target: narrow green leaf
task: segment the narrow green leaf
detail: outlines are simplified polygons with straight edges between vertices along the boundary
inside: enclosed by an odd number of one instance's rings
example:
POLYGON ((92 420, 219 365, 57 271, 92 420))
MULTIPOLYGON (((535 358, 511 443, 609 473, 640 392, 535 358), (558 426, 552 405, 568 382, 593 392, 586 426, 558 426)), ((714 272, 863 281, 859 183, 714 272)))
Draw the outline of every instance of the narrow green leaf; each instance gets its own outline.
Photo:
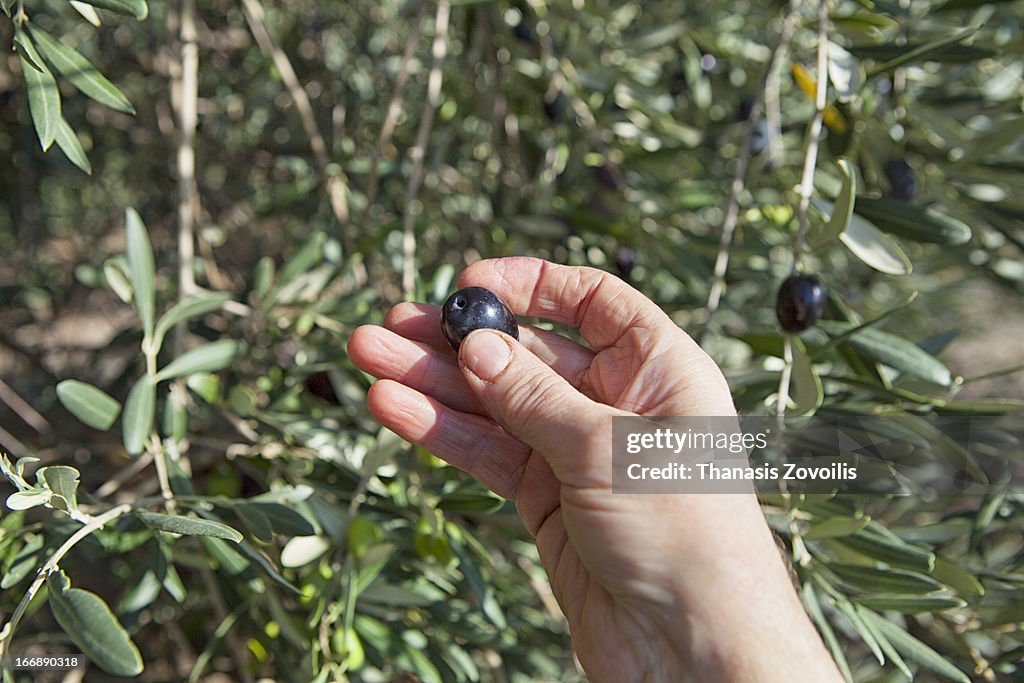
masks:
POLYGON ((913 46, 902 46, 903 52, 898 56, 870 70, 868 76, 873 77, 911 62, 933 59, 940 59, 945 49, 958 43, 971 36, 977 31, 977 27, 969 27, 964 30, 924 44, 913 46))
POLYGON ((879 610, 890 610, 912 614, 939 611, 966 606, 966 602, 961 599, 953 597, 924 595, 920 596, 892 595, 879 594, 854 596, 851 600, 866 607, 879 610))
POLYGON ((126 264, 122 263, 123 259, 115 258, 107 260, 104 264, 104 277, 106 282, 113 292, 126 304, 131 304, 134 294, 131 284, 126 274, 126 264))
POLYGON ((101 21, 99 16, 94 7, 86 3, 79 0, 70 0, 70 3, 75 10, 90 23, 96 27, 101 27, 101 21))
POLYGON ((119 402, 101 390, 89 384, 76 380, 64 380, 57 385, 56 390, 58 398, 64 407, 82 422, 89 426, 102 431, 108 430, 116 420, 122 407, 119 402))
POLYGON ((162 316, 157 323, 154 334, 155 349, 158 351, 167 332, 178 323, 218 309, 232 297, 226 293, 211 293, 192 297, 178 302, 162 316))
POLYGON ((240 574, 250 567, 250 562, 222 539, 209 536, 202 536, 200 540, 207 551, 210 555, 224 571, 233 576, 240 574))
POLYGON ((20 30, 16 30, 13 41, 15 47, 19 53, 22 59, 24 59, 30 67, 39 72, 47 71, 47 67, 38 54, 36 48, 32 45, 28 36, 20 30))
POLYGON ((138 20, 145 20, 148 15, 148 6, 146 0, 81 0, 86 4, 102 9, 106 9, 121 15, 131 16, 138 20))
POLYGON ((842 674, 847 681, 852 681, 853 677, 848 664, 844 650, 822 610, 817 592, 811 583, 807 582, 803 586, 801 597, 806 608, 826 642, 842 674))
POLYGON ((96 594, 80 589, 70 588, 70 582, 61 570, 50 575, 47 579, 50 606, 56 620, 72 640, 93 663, 109 674, 119 676, 135 676, 141 673, 144 667, 139 651, 106 603, 96 594))
POLYGON ((178 515, 146 512, 138 512, 134 514, 148 527, 165 531, 185 535, 196 535, 220 538, 236 542, 241 541, 243 537, 241 533, 228 525, 216 521, 178 515))
POLYGON ((934 553, 922 548, 911 546, 900 539, 885 538, 865 530, 860 532, 840 538, 835 539, 835 542, 854 550, 874 560, 884 562, 891 566, 926 572, 931 572, 934 567, 935 557, 934 553))
POLYGON ((875 657, 880 666, 885 664, 885 656, 875 635, 872 629, 866 625, 857 610, 856 606, 845 599, 836 599, 836 607, 845 615, 859 636, 875 657))
POLYGON ((72 163, 88 175, 91 175, 91 165, 78 137, 76 133, 67 121, 62 116, 58 123, 55 139, 58 146, 72 163))
POLYGON ((129 266, 128 272, 134 292, 135 307, 141 318, 145 337, 152 338, 155 310, 155 269, 153 252, 145 225, 136 210, 130 207, 126 212, 126 254, 129 266))
POLYGON ((239 506, 234 509, 236 515, 243 523, 250 533, 252 537, 264 542, 270 542, 273 538, 273 530, 267 516, 253 506, 239 506))
POLYGON ((250 509, 254 509, 264 515, 275 532, 290 536, 310 536, 318 533, 316 528, 301 514, 291 507, 277 503, 247 502, 233 507, 239 515, 247 514, 250 509))
POLYGON ((77 492, 80 476, 78 469, 68 466, 47 466, 36 471, 37 482, 51 491, 54 495, 50 500, 51 506, 68 511, 77 511, 77 492))
POLYGON ((134 114, 135 110, 123 93, 101 73, 81 53, 37 27, 33 27, 31 31, 32 38, 41 53, 58 72, 66 78, 84 94, 99 103, 118 111, 134 114))
POLYGON ((145 440, 152 430, 155 416, 156 385, 149 376, 145 375, 138 380, 130 392, 125 404, 123 419, 123 440, 127 451, 133 455, 139 455, 143 450, 145 440))
POLYGON ((205 401, 210 404, 216 404, 220 397, 220 379, 217 375, 209 373, 194 373, 187 378, 186 385, 194 392, 205 401))
POLYGON ((892 644, 902 655, 931 671, 954 681, 965 683, 970 683, 970 678, 963 672, 942 655, 895 624, 884 618, 876 617, 874 625, 892 644))
POLYGON ((936 561, 932 574, 936 579, 953 588, 961 595, 981 596, 985 594, 985 588, 975 576, 949 560, 939 557, 936 561))
POLYGON ((39 488, 20 491, 11 494, 7 499, 6 504, 9 509, 14 510, 23 510, 38 506, 47 504, 53 494, 48 490, 39 488))
POLYGON ((871 592, 890 593, 922 594, 938 590, 943 586, 928 576, 914 572, 898 569, 880 569, 872 567, 834 563, 827 563, 827 568, 844 582, 855 588, 871 592))
POLYGON ((838 240, 848 227, 853 214, 857 183, 855 170, 848 160, 841 159, 837 163, 843 173, 842 184, 836 204, 819 198, 812 199, 815 206, 829 219, 820 236, 816 239, 812 248, 816 249, 838 240))
POLYGON ((45 561, 41 555, 44 544, 43 535, 32 535, 10 560, 9 567, 0 582, 0 590, 7 590, 15 586, 23 580, 30 574, 35 574, 45 561))
POLYGON ((188 413, 184 401, 179 399, 175 390, 169 387, 165 394, 162 414, 163 422, 161 428, 162 435, 177 441, 184 439, 188 425, 188 413))
POLYGON ((504 499, 486 490, 478 491, 457 491, 444 495, 436 507, 442 510, 464 514, 490 514, 501 508, 506 503, 504 499))
POLYGON ((278 281, 280 286, 284 286, 298 275, 305 272, 319 262, 322 256, 323 246, 326 240, 326 234, 322 232, 316 232, 303 246, 281 269, 278 281))
MULTIPOLYGON (((942 386, 949 386, 952 382, 952 373, 943 363, 914 344, 898 336, 870 328, 866 328, 854 334, 845 342, 872 359, 908 374, 942 386)), ((832 321, 820 321, 819 326, 832 336, 841 335, 853 328, 851 324, 832 321)))
POLYGON ((214 372, 222 369, 231 363, 239 351, 239 344, 233 340, 222 340, 213 342, 188 350, 156 374, 156 381, 162 381, 197 372, 214 372))
POLYGON ((957 219, 931 208, 918 206, 908 202, 887 198, 857 197, 855 212, 877 228, 891 234, 918 242, 956 246, 968 242, 972 236, 972 230, 968 225, 957 219))
POLYGON ((867 265, 882 273, 897 275, 906 275, 912 271, 911 262, 898 244, 891 238, 866 220, 853 213, 847 227, 840 236, 840 240, 854 255, 867 265))
POLYGON ((885 657, 911 681, 915 677, 901 656, 879 627, 878 623, 886 620, 874 612, 860 605, 856 605, 856 610, 865 625, 873 634, 885 657))
POLYGON ((820 379, 814 370, 809 356, 803 343, 800 339, 792 337, 791 341, 792 345, 793 364, 792 371, 792 396, 795 405, 790 409, 790 414, 795 416, 810 415, 821 405, 824 396, 823 387, 820 379))
POLYGON ((862 529, 870 521, 870 517, 831 517, 815 523, 803 537, 804 540, 809 541, 846 536, 862 529))
POLYGON ((18 31, 16 43, 22 63, 22 71, 27 85, 30 114, 41 146, 44 151, 48 150, 55 140, 61 116, 61 99, 55 78, 47 67, 31 42, 24 34, 18 31))
POLYGON ((0 9, 9 17, 11 17, 11 9, 15 1, 16 0, 0 0, 0 9))

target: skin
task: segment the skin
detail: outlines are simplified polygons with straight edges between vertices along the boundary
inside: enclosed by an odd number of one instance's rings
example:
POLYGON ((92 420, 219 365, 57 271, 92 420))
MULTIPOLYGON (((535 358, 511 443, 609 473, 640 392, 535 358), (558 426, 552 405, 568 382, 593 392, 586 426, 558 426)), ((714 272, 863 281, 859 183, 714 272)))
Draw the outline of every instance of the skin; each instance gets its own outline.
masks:
POLYGON ((648 495, 611 493, 611 416, 736 415, 728 387, 717 365, 650 300, 607 272, 518 257, 477 262, 463 272, 458 287, 474 285, 494 290, 517 315, 538 317, 577 327, 589 347, 551 332, 521 326, 519 342, 498 331, 476 330, 465 339, 457 358, 441 335, 439 307, 412 303, 397 304, 387 315, 383 326, 362 326, 354 332, 347 347, 354 364, 380 379, 369 390, 368 408, 383 425, 476 477, 495 492, 514 501, 525 526, 534 537, 554 593, 568 621, 575 651, 591 681, 773 681, 826 683, 842 679, 802 607, 754 494, 648 495))

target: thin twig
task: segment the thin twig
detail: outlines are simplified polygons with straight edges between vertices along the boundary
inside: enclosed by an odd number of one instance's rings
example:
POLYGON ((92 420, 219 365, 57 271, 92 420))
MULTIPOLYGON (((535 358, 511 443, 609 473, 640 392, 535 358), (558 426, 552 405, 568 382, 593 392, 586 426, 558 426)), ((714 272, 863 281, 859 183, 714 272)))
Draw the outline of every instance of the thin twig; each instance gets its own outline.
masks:
POLYGON ((350 247, 347 227, 349 220, 349 210, 347 201, 347 179, 342 169, 336 164, 331 164, 324 139, 319 129, 310 100, 285 52, 273 40, 265 23, 263 7, 257 0, 241 0, 244 16, 261 51, 271 58, 281 77, 298 112, 315 160, 326 181, 328 199, 335 217, 339 224, 340 235, 346 247, 350 247))
POLYGON ((51 431, 52 427, 48 421, 4 381, 0 378, 0 401, 6 404, 13 412, 38 433, 42 434, 51 431))
POLYGON ((378 164, 393 133, 402 109, 403 93, 409 75, 410 65, 418 43, 423 19, 429 3, 421 3, 407 40, 401 63, 397 74, 393 91, 371 160, 366 190, 366 206, 363 213, 363 220, 365 221, 376 198, 379 184, 379 175, 378 164))
POLYGON ((131 464, 125 468, 119 469, 115 475, 109 479, 92 494, 93 498, 100 499, 106 498, 117 492, 124 483, 149 466, 153 459, 153 454, 147 450, 137 458, 133 460, 131 464))
POLYGON ((428 79, 427 97, 414 145, 408 153, 413 164, 407 189, 404 215, 403 244, 403 295, 408 300, 413 299, 415 286, 415 261, 416 241, 414 227, 417 212, 415 208, 417 195, 423 180, 424 172, 425 150, 437 107, 440 103, 443 76, 441 68, 447 53, 447 42, 450 13, 450 5, 448 0, 439 0, 435 20, 435 33, 432 48, 432 61, 428 79))
POLYGON ((813 189, 813 181, 826 101, 828 74, 827 30, 828 26, 828 0, 819 0, 818 23, 817 75, 815 105, 816 109, 808 131, 805 147, 802 178, 799 190, 800 200, 797 211, 799 226, 793 245, 794 262, 793 267, 795 271, 799 256, 803 250, 808 228, 808 210, 813 189))
POLYGON ((1 631, 4 635, 0 643, 0 661, 4 661, 16 629, 28 606, 48 576, 58 568, 58 563, 76 544, 109 522, 130 511, 132 507, 128 504, 121 504, 94 518, 90 518, 88 522, 59 547, 38 572, 35 579, 16 608, 10 620, 1 631))
POLYGON ((725 212, 720 239, 720 244, 714 268, 714 279, 707 302, 707 316, 698 338, 699 342, 709 329, 713 318, 718 309, 725 286, 725 277, 729 262, 731 246, 739 216, 740 198, 745 189, 745 179, 753 144, 754 131, 761 114, 765 90, 773 73, 780 69, 799 20, 798 8, 801 0, 790 0, 788 12, 784 20, 779 39, 771 58, 765 80, 752 105, 748 120, 747 132, 738 159, 725 212))
MULTIPOLYGON (((799 227, 793 243, 793 256, 792 271, 796 272, 799 259, 803 251, 809 223, 808 212, 811 196, 813 192, 813 180, 826 102, 828 75, 827 31, 828 27, 828 0, 819 0, 818 14, 817 78, 816 83, 815 114, 810 124, 805 142, 805 149, 801 184, 798 189, 800 198, 797 213, 799 227)), ((788 408, 789 388, 792 376, 792 340, 790 335, 786 335, 784 366, 780 379, 776 411, 779 421, 783 419, 788 408)))
MULTIPOLYGON (((179 18, 180 64, 176 70, 180 75, 175 84, 178 89, 178 121, 179 135, 177 148, 178 198, 178 262, 179 300, 194 295, 196 287, 194 273, 195 256, 194 237, 195 220, 198 213, 199 196, 195 174, 195 140, 198 118, 198 50, 195 17, 195 0, 182 0, 179 18)), ((181 323, 175 330, 175 352, 180 353, 184 346, 185 326, 181 323)))

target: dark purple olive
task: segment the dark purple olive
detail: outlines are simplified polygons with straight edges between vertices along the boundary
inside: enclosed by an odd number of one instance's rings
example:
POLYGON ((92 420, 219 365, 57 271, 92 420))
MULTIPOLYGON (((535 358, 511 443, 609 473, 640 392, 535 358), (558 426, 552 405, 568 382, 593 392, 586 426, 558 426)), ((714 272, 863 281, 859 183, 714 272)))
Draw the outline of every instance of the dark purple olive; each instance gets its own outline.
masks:
POLYGON ((904 159, 894 159, 886 163, 883 170, 889 182, 890 188, 889 196, 894 199, 905 201, 912 201, 915 197, 917 192, 915 171, 904 159))
POLYGON ((629 280, 635 265, 635 255, 633 250, 629 247, 621 246, 616 250, 615 257, 615 261, 616 267, 622 279, 629 280))
POLYGON ((468 287, 459 290, 450 295, 442 307, 441 325, 443 334, 451 346, 457 351, 465 337, 474 330, 484 328, 499 330, 517 339, 519 335, 516 318, 509 308, 493 291, 480 287, 468 287))
POLYGON ((821 317, 824 311, 826 300, 826 289, 817 275, 792 275, 782 282, 778 294, 776 309, 776 314, 781 327, 788 332, 800 332, 813 326, 821 317))

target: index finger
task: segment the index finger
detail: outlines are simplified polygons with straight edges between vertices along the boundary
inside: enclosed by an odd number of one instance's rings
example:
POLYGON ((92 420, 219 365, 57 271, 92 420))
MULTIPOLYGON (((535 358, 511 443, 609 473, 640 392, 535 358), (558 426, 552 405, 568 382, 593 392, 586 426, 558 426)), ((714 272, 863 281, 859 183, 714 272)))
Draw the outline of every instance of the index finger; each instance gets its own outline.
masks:
POLYGON ((479 261, 466 268, 460 277, 460 286, 478 285, 496 292, 516 314, 538 317, 576 327, 591 346, 598 351, 616 344, 627 331, 638 328, 652 330, 666 324, 676 327, 663 311, 638 291, 609 273, 593 268, 558 265, 541 259, 526 257, 509 257, 479 261))

